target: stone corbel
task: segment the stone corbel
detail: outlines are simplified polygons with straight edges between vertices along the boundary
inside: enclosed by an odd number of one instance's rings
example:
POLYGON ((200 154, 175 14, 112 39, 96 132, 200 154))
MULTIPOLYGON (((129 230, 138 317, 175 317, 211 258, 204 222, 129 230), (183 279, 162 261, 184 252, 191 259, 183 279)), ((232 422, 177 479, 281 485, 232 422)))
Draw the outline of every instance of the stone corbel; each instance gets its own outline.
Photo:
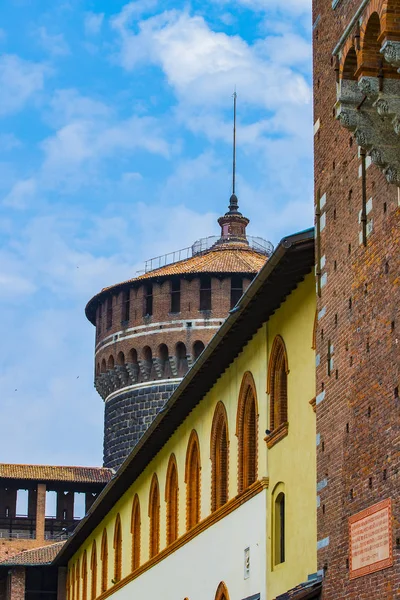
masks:
POLYGON ((125 366, 129 375, 129 377, 131 384, 133 384, 137 383, 138 379, 139 372, 139 368, 138 364, 131 362, 127 362, 125 366))
POLYGON ((115 369, 120 385, 120 387, 124 387, 127 385, 129 376, 125 366, 123 365, 117 365, 116 364, 115 369))
POLYGON ((169 360, 171 371, 174 377, 177 377, 178 375, 177 360, 175 356, 169 356, 169 360))
POLYGON ((400 41, 386 40, 382 46, 380 51, 384 58, 386 62, 397 69, 400 74, 400 41))

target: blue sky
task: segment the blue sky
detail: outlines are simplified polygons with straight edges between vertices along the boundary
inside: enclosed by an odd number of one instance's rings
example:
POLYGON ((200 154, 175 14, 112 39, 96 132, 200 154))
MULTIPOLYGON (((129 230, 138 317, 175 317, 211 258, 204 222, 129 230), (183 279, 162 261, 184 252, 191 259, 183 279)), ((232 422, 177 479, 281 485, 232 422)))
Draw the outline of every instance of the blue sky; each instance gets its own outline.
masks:
POLYGON ((94 328, 84 318, 86 301, 104 286, 132 277, 148 258, 190 245, 195 239, 218 233, 217 217, 226 209, 231 190, 232 91, 238 89, 238 122, 237 191, 242 212, 252 220, 247 231, 277 243, 282 236, 312 225, 312 139, 310 0, 206 0, 193 2, 138 0, 133 2, 8 0, 4 2, 0 44, 0 289, 2 336, 0 352, 1 461, 58 464, 102 464, 103 402, 93 389, 93 358, 94 328))

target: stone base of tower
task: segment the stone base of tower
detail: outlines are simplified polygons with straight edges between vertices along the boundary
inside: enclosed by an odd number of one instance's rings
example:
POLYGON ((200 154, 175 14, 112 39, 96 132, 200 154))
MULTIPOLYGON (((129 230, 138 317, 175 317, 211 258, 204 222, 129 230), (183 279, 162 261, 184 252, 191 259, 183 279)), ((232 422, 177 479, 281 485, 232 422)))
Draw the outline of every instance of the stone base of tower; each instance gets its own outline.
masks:
POLYGON ((104 466, 117 470, 152 422, 159 411, 164 405, 180 382, 181 378, 171 380, 153 381, 130 386, 113 393, 105 400, 105 420, 103 458, 104 466))

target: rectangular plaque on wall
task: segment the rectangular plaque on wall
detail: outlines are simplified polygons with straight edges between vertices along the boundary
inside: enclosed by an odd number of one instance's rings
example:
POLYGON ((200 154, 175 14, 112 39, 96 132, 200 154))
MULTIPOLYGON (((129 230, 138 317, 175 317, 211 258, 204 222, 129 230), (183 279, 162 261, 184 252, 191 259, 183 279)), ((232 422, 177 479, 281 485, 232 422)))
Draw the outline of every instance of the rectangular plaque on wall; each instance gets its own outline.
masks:
POLYGON ((372 506, 354 515, 349 518, 349 549, 350 555, 349 559, 350 575, 350 579, 360 577, 373 572, 387 568, 393 565, 392 537, 391 506, 391 499, 387 499, 372 506))

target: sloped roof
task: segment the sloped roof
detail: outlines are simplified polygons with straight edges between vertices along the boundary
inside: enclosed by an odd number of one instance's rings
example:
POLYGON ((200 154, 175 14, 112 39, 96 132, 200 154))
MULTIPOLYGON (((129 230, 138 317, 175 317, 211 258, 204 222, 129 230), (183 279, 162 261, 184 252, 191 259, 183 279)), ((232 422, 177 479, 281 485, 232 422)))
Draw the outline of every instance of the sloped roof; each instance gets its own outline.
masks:
POLYGON ((95 325, 95 313, 97 306, 96 300, 103 294, 112 290, 116 292, 123 286, 144 280, 168 277, 175 275, 218 274, 242 273, 243 274, 256 274, 263 266, 267 259, 266 255, 253 249, 244 243, 230 243, 220 244, 204 252, 183 260, 178 261, 147 272, 137 277, 104 288, 89 301, 86 307, 85 312, 88 319, 95 325))
POLYGON ((58 542, 41 547, 23 551, 5 560, 0 562, 0 567, 21 565, 22 566, 29 566, 46 565, 51 564, 54 559, 65 543, 65 541, 58 542))
POLYGON ((288 591, 281 595, 277 596, 275 600, 319 600, 322 587, 322 577, 315 577, 315 578, 303 583, 288 591))
POLYGON ((10 464, 0 463, 0 478, 15 479, 22 480, 20 479, 46 481, 74 482, 83 483, 107 483, 111 479, 113 474, 111 470, 106 468, 94 467, 61 466, 45 465, 10 464))
POLYGON ((198 404, 264 322, 266 322, 304 278, 312 271, 315 259, 314 254, 314 227, 283 239, 249 286, 235 307, 169 398, 166 403, 120 467, 111 482, 102 490, 84 518, 79 523, 54 563, 64 566, 92 532, 175 432, 188 415, 198 404))
POLYGON ((216 249, 207 252, 148 272, 138 277, 138 280, 171 275, 180 274, 215 273, 257 273, 264 264, 266 260, 266 256, 246 247, 232 247, 232 244, 227 244, 216 249))

